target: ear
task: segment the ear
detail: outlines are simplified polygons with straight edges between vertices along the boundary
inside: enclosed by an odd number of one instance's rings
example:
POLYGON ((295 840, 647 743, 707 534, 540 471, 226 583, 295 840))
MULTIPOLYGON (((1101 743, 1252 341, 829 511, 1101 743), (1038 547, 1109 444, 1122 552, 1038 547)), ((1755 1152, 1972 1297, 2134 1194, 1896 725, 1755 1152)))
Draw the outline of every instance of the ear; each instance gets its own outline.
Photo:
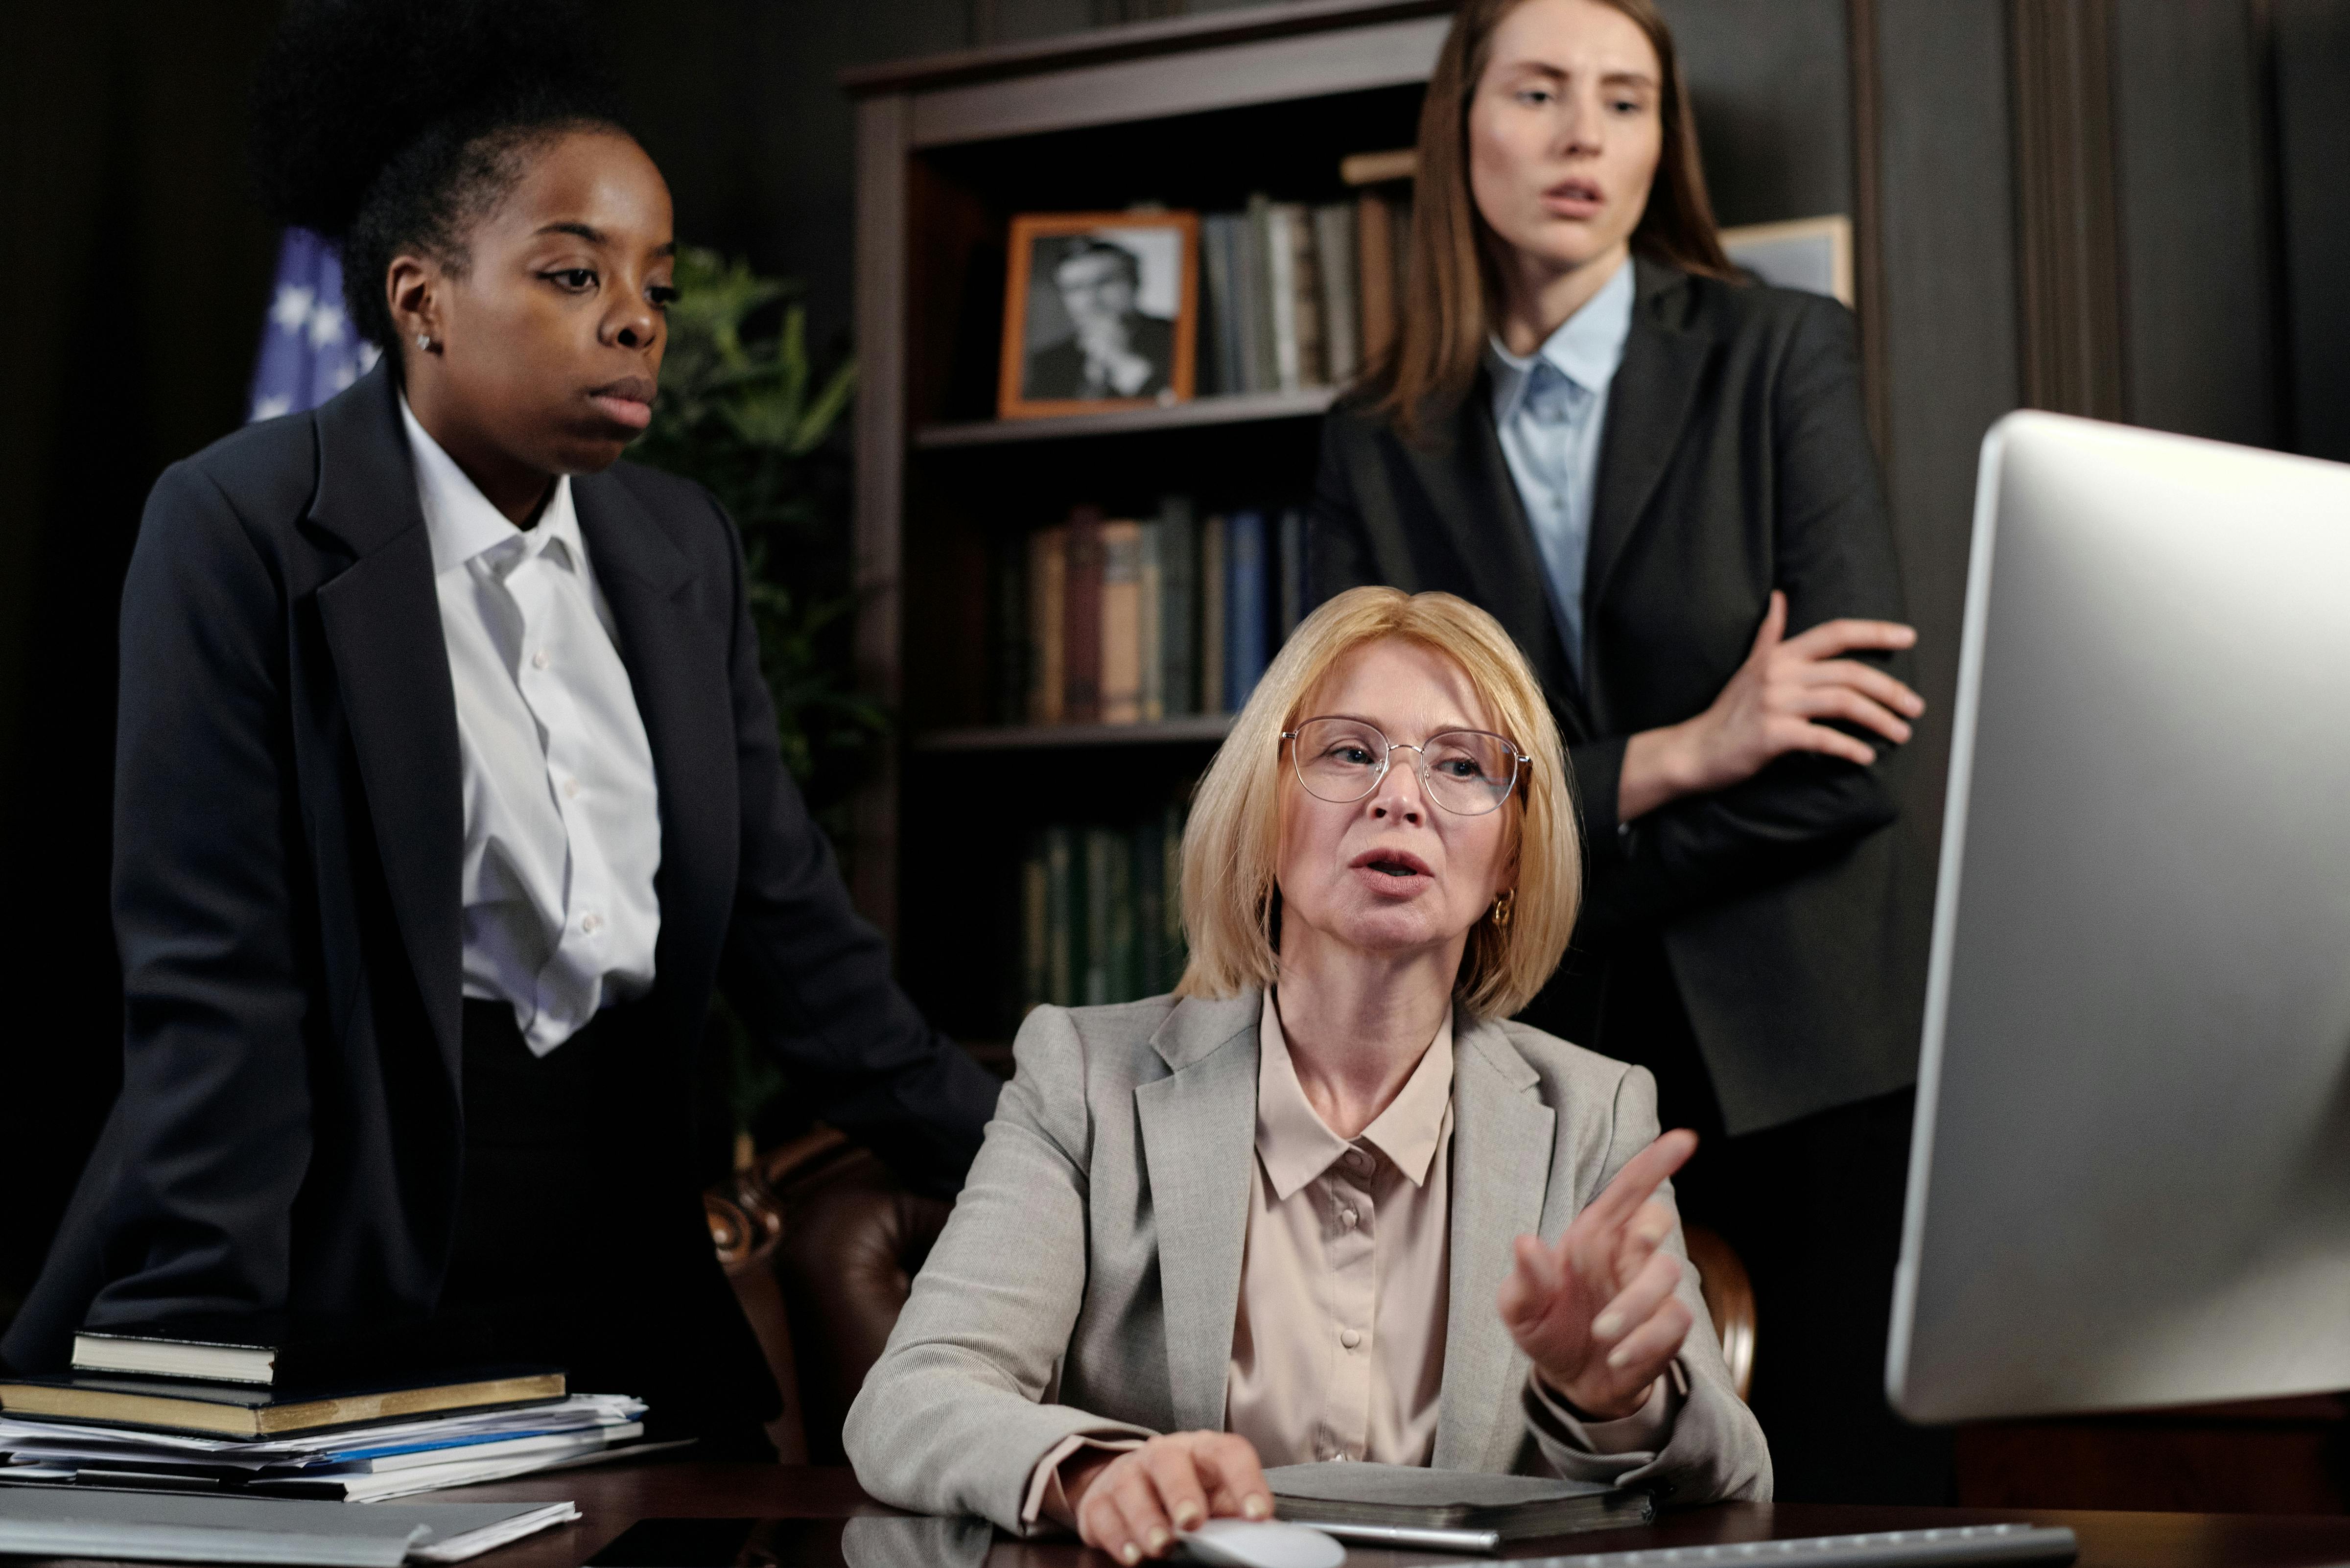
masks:
POLYGON ((397 349, 408 359, 441 351, 446 324, 445 296, 447 272, 436 260, 411 254, 396 255, 387 271, 385 286, 389 308, 398 334, 397 349), (433 344, 430 350, 419 349, 416 340, 421 337, 433 344))

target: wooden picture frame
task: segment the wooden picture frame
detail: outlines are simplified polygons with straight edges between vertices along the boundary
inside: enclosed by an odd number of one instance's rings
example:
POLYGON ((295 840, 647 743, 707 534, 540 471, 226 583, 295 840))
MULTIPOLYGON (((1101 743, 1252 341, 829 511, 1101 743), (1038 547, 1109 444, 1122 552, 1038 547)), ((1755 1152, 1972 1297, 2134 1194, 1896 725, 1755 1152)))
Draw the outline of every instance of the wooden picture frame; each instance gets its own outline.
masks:
POLYGON ((1024 213, 1011 220, 997 416, 1005 420, 1070 415, 1189 401, 1194 394, 1198 331, 1198 213, 1191 212, 1024 213), (1087 352, 1066 302, 1117 303, 1123 284, 1128 358, 1114 366, 1087 352), (1139 377, 1129 392, 1119 381, 1139 377))

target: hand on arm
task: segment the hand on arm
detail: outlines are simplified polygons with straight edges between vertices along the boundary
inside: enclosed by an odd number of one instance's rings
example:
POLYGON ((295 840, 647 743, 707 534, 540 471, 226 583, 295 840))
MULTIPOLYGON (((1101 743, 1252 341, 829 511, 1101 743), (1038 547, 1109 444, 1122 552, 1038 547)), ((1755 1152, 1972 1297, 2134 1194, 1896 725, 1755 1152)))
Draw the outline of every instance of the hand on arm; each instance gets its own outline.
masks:
POLYGON ((1786 639, 1787 596, 1775 589, 1748 659, 1704 711, 1683 722, 1635 734, 1627 744, 1617 794, 1617 819, 1628 823, 1678 798, 1718 791, 1752 777, 1777 757, 1794 752, 1816 752, 1866 766, 1877 760, 1871 745, 1821 721, 1846 720, 1899 744, 1911 738, 1908 722, 1922 714, 1925 703, 1911 688, 1878 669, 1842 656, 1855 651, 1907 649, 1917 640, 1914 628, 1896 622, 1851 618, 1830 620, 1786 639))
POLYGON ((1063 1464, 1061 1498, 1046 1507, 1059 1523, 1074 1528, 1087 1545, 1105 1551, 1125 1564, 1167 1554, 1180 1532, 1193 1530, 1211 1517, 1271 1518, 1273 1501, 1255 1451, 1246 1438, 1232 1434, 1194 1431, 1156 1437, 1139 1448, 1121 1453, 1082 1451, 1063 1464))
POLYGON ((1696 1148, 1696 1135, 1679 1129, 1664 1134, 1627 1162, 1603 1192, 1579 1213, 1554 1246, 1529 1235, 1517 1238, 1515 1265, 1497 1298, 1503 1321, 1546 1385, 1578 1412, 1597 1420, 1619 1419, 1638 1412, 1681 1347, 1693 1323, 1692 1314, 1675 1293, 1682 1265, 1660 1246, 1673 1228, 1674 1215, 1653 1194, 1696 1148))

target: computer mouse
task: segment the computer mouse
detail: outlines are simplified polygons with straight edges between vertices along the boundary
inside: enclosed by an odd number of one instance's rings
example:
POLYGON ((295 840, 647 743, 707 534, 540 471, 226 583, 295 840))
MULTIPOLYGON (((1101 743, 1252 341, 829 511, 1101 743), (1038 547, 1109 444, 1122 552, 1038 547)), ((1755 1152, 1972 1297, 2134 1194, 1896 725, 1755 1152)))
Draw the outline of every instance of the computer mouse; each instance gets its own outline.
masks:
POLYGON ((1217 1517, 1180 1538, 1192 1557, 1206 1563, 1239 1568, 1337 1568, 1347 1558, 1347 1549, 1334 1537, 1310 1527, 1276 1521, 1255 1521, 1217 1517))

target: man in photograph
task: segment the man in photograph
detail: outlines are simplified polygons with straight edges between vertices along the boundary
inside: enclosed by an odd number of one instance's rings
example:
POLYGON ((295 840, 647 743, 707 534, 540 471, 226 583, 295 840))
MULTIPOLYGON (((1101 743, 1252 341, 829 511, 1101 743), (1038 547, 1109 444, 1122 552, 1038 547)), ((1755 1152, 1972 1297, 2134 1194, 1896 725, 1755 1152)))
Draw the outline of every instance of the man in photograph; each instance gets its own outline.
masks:
POLYGON ((1052 270, 1053 284, 1074 328, 1073 334, 1029 353, 1023 395, 1035 400, 1154 398, 1170 388, 1174 357, 1172 322, 1141 313, 1138 307, 1142 262, 1135 251, 1096 234, 1075 238, 1052 270))

